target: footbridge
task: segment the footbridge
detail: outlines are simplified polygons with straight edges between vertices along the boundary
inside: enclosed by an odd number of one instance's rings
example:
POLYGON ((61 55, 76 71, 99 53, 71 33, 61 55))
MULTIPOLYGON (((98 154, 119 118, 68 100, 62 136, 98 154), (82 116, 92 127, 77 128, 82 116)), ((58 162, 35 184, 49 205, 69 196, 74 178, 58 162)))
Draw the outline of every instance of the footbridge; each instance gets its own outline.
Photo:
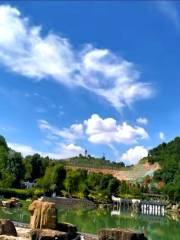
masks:
POLYGON ((128 199, 118 198, 114 196, 112 196, 113 205, 113 209, 121 210, 122 209, 126 209, 140 212, 141 213, 147 215, 154 215, 163 216, 165 215, 165 211, 166 203, 163 201, 157 201, 151 200, 147 201, 138 199, 128 199))

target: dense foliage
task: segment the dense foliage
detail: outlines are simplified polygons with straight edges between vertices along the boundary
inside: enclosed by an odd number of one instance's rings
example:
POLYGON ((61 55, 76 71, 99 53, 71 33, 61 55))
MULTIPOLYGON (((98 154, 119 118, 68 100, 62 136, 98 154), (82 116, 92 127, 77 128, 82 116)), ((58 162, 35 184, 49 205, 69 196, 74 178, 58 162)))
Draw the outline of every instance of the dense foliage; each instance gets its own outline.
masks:
POLYGON ((121 182, 119 181, 111 175, 107 174, 105 175, 101 173, 89 173, 85 170, 80 169, 76 170, 68 169, 63 166, 59 163, 53 165, 55 166, 50 166, 46 168, 45 175, 37 181, 37 187, 43 189, 46 195, 51 195, 54 191, 59 195, 70 197, 86 198, 90 199, 94 201, 102 202, 106 202, 110 200, 112 195, 121 196, 128 196, 132 197, 136 196, 140 196, 140 188, 135 184, 131 184, 124 181, 121 182))
POLYGON ((23 177, 23 165, 22 158, 21 154, 14 151, 8 148, 5 140, 1 135, 0 138, 0 187, 18 187, 20 186, 20 182, 23 177))
POLYGON ((97 159, 89 155, 76 157, 72 158, 67 161, 57 161, 50 159, 47 157, 41 157, 38 153, 31 156, 22 157, 21 153, 18 153, 8 147, 4 138, 1 135, 0 140, 0 194, 6 196, 19 196, 23 198, 27 197, 38 196, 42 194, 45 194, 49 196, 55 193, 62 196, 70 196, 82 198, 88 198, 95 201, 109 201, 113 195, 137 196, 140 192, 137 188, 137 186, 124 182, 120 182, 111 175, 105 175, 101 173, 88 173, 87 170, 72 170, 69 166, 101 167, 118 168, 124 167, 123 163, 116 164, 101 158, 97 159), (27 185, 25 184, 31 184, 30 189, 26 189, 27 185))
POLYGON ((180 201, 180 138, 177 138, 173 141, 167 144, 164 143, 149 151, 149 156, 145 159, 152 163, 158 162, 162 168, 156 172, 155 171, 154 177, 148 176, 140 183, 131 183, 124 181, 119 181, 111 175, 105 175, 101 173, 89 173, 85 170, 80 169, 74 170, 72 166, 92 167, 96 168, 101 167, 114 168, 121 168, 125 166, 122 163, 116 164, 101 158, 97 159, 89 155, 85 156, 80 155, 80 156, 72 158, 67 161, 59 161, 50 159, 47 157, 43 157, 37 154, 23 158, 21 154, 9 148, 8 147, 4 137, 0 136, 0 194, 4 195, 25 197, 40 196, 41 194, 45 194, 49 196, 54 193, 61 196, 70 196, 82 198, 87 198, 96 201, 109 201, 112 195, 124 197, 142 197, 142 193, 159 193, 168 195, 171 200, 180 201), (25 189, 29 187, 31 189, 25 189))
POLYGON ((177 137, 172 141, 168 143, 163 143, 157 147, 149 151, 148 161, 151 163, 158 162, 162 168, 154 173, 154 181, 164 183, 163 186, 160 191, 163 193, 167 194, 172 200, 180 200, 180 137, 177 137))

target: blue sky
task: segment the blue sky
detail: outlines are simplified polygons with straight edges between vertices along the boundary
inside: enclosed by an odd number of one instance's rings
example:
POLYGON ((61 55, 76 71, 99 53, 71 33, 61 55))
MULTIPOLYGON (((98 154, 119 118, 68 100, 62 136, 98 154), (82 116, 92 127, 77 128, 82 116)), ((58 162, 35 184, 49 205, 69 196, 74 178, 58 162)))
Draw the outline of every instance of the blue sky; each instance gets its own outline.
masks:
POLYGON ((147 155, 147 150, 164 141, 168 141, 179 135, 180 131, 180 79, 179 62, 180 50, 179 46, 180 34, 180 3, 167 1, 123 2, 94 2, 22 1, 1 1, 0 12, 0 133, 6 137, 9 146, 26 155, 36 152, 55 158, 64 158, 83 153, 86 148, 89 154, 99 156, 105 154, 106 158, 116 161, 123 161, 127 164, 135 163, 142 157, 147 155))

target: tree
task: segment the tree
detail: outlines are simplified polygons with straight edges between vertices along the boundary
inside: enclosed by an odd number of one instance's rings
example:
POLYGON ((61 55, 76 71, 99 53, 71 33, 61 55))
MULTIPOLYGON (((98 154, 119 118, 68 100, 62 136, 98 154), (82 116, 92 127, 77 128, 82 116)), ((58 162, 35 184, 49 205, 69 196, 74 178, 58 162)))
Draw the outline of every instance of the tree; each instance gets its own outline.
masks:
POLYGON ((117 191, 118 192, 120 182, 119 184, 119 181, 115 178, 111 178, 108 184, 107 191, 107 193, 109 196, 116 195, 117 191))
POLYGON ((7 151, 8 149, 8 147, 5 139, 1 134, 0 136, 0 146, 3 146, 7 151))
POLYGON ((52 182, 55 186, 55 187, 54 191, 55 189, 57 193, 61 193, 60 192, 64 187, 63 183, 66 177, 66 171, 64 167, 62 165, 58 164, 59 165, 54 166, 52 174, 52 182))
POLYGON ((51 193, 55 192, 59 194, 62 189, 63 191, 64 185, 63 185, 66 175, 66 171, 64 167, 62 165, 58 164, 57 165, 51 166, 49 166, 46 168, 45 175, 37 181, 37 185, 43 188, 46 192, 51 194, 51 193))
POLYGON ((21 180, 23 179, 24 175, 24 165, 23 167, 22 157, 21 153, 16 152, 12 150, 10 150, 8 155, 7 162, 7 167, 6 165, 7 172, 11 173, 14 177, 15 175, 15 181, 13 182, 13 186, 16 187, 20 187, 21 180))
POLYGON ((72 170, 68 170, 67 173, 66 178, 64 182, 65 189, 69 194, 78 193, 82 193, 87 190, 86 187, 87 171, 85 170, 80 170, 74 171, 72 170))
POLYGON ((21 180, 23 179, 24 170, 23 169, 22 157, 21 154, 14 151, 10 149, 7 153, 4 148, 3 152, 1 147, 0 153, 1 152, 0 156, 1 160, 1 180, 1 184, 4 188, 4 186, 9 187, 20 187, 21 180))

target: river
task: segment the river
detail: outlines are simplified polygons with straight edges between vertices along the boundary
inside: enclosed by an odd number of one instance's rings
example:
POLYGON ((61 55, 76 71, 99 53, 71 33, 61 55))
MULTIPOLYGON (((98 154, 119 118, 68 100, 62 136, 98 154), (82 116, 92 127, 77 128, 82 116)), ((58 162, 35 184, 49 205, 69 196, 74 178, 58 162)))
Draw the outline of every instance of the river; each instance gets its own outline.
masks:
MULTIPOLYGON (((180 221, 176 218, 173 219, 169 217, 151 216, 138 214, 134 214, 131 212, 113 212, 109 209, 92 209, 90 210, 82 208, 75 209, 59 208, 58 211, 58 221, 70 222, 76 225, 79 231, 83 232, 96 234, 101 228, 110 227, 114 227, 127 228, 139 231, 145 233, 149 240, 180 240, 180 221), (113 215, 118 214, 120 215, 113 215)), ((26 223, 29 222, 29 214, 27 210, 20 208, 12 209, 8 209, 1 207, 0 210, 0 218, 7 218, 12 220, 26 223)))

